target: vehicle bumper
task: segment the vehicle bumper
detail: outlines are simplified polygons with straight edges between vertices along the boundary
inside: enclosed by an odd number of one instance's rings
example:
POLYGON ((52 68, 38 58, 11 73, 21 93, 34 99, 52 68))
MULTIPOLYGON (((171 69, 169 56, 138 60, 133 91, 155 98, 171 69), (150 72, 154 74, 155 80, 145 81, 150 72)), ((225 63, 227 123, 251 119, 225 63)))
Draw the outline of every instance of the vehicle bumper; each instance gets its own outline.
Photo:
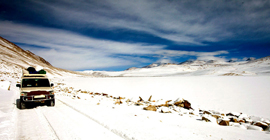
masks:
POLYGON ((30 96, 20 96, 20 100, 24 102, 39 102, 50 101, 55 99, 55 96, 53 95, 32 95, 30 96))

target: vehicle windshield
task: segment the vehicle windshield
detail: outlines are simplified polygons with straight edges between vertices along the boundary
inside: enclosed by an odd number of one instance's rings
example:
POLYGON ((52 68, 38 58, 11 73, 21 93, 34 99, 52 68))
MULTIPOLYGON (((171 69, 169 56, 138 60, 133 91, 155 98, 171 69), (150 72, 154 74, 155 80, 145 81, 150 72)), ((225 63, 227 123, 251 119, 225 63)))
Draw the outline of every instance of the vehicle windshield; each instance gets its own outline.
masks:
POLYGON ((47 79, 23 79, 22 82, 22 87, 50 87, 49 80, 47 79))

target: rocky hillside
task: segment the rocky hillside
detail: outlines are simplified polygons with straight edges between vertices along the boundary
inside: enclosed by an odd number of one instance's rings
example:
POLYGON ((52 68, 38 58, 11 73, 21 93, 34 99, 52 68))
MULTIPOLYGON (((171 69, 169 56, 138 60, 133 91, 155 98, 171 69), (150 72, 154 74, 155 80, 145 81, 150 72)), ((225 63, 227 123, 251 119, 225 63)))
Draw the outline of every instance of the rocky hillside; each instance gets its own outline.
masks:
POLYGON ((36 55, 30 51, 26 51, 22 49, 13 43, 1 37, 0 38, 0 73, 15 73, 20 76, 22 68, 23 69, 25 69, 31 66, 31 67, 35 67, 39 66, 45 68, 43 69, 47 71, 48 75, 56 76, 67 75, 81 74, 79 73, 58 68, 57 68, 53 66, 47 61, 41 57, 36 55))

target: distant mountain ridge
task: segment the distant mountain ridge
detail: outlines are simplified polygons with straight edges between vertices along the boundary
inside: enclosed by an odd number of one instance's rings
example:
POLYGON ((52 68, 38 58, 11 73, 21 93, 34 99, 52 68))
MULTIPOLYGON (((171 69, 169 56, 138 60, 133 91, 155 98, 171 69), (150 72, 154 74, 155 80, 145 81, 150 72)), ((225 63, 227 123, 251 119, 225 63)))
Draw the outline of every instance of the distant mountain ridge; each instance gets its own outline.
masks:
POLYGON ((205 75, 228 76, 253 76, 255 75, 270 76, 270 55, 259 59, 249 58, 244 59, 243 61, 239 61, 233 60, 225 62, 224 61, 212 60, 205 61, 203 60, 188 60, 177 64, 173 63, 154 63, 144 67, 140 68, 132 67, 124 71, 120 72, 100 72, 106 75, 123 77, 128 76, 137 77, 137 76, 141 77, 152 76, 156 77, 171 76, 200 76, 205 75))
MULTIPOLYGON (((197 66, 210 64, 223 65, 231 65, 233 63, 244 63, 253 62, 257 61, 255 58, 251 57, 243 61, 239 61, 231 60, 225 62, 214 60, 206 60, 208 61, 202 60, 187 60, 183 62, 177 63, 179 64, 173 63, 153 63, 149 65, 142 67, 143 68, 150 68, 162 66, 171 65, 193 65, 193 66, 197 65, 197 66)), ((258 60, 259 61, 263 60, 261 59, 268 60, 267 58, 270 57, 270 56, 266 57, 263 58, 259 59, 258 60)), ((128 68, 127 70, 135 69, 137 67, 131 67, 133 68, 128 68)))

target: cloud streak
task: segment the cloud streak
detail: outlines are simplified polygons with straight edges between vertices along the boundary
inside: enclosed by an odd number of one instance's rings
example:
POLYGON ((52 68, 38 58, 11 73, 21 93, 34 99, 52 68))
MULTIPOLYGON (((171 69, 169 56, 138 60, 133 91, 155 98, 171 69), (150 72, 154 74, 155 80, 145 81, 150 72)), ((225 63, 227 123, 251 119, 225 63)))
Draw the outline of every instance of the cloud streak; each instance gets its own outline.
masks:
MULTIPOLYGON (((269 46, 270 18, 269 19, 270 7, 270 1, 261 0, 231 1, 221 1, 211 0, 207 1, 189 0, 138 0, 134 1, 118 0, 90 0, 86 1, 82 0, 59 0, 55 1, 49 0, 43 1, 29 0, 22 3, 17 1, 3 2, 3 7, 0 11, 0 35, 18 44, 25 49, 29 49, 35 53, 45 58, 55 66, 72 70, 91 69, 99 69, 115 67, 119 67, 140 66, 154 62, 159 61, 179 60, 179 58, 218 59, 225 59, 220 57, 233 53, 239 55, 248 45, 252 50, 247 53, 252 54, 258 43, 260 45, 269 46)), ((263 49, 257 50, 263 54, 263 49)))
POLYGON ((151 54, 157 50, 164 48, 164 46, 151 45, 139 43, 128 43, 96 39, 71 32, 68 31, 50 28, 45 28, 7 22, 0 22, 1 35, 10 38, 10 40, 17 43, 22 44, 21 46, 32 51, 50 61, 54 65, 63 68, 74 70, 90 68, 103 68, 107 67, 118 66, 133 65, 140 62, 140 59, 136 59, 137 63, 132 57, 132 55, 146 55, 151 54), (131 59, 124 59, 115 57, 112 55, 128 55, 131 59), (19 38, 15 37, 19 35, 19 38))
POLYGON ((176 50, 165 50, 166 46, 162 45, 155 45, 140 43, 132 43, 112 41, 100 39, 97 39, 85 36, 69 31, 51 28, 37 27, 23 24, 19 24, 10 22, 0 22, 1 35, 10 38, 11 41, 21 44, 20 46, 33 52, 43 57, 56 66, 59 67, 72 70, 93 69, 113 67, 122 66, 128 66, 137 65, 141 63, 151 63, 153 58, 144 58, 144 56, 167 57, 195 56, 214 56, 226 53, 229 53, 225 51, 211 52, 178 51, 176 50), (18 39, 17 36, 21 36, 18 39))
MULTIPOLYGON (((218 1, 211 0, 206 2, 204 1, 177 1, 155 0, 156 1, 145 0, 129 1, 121 0, 109 1, 111 0, 88 1, 71 1, 61 0, 56 3, 52 3, 45 1, 35 1, 36 4, 41 5, 51 10, 49 11, 49 15, 53 15, 54 19, 67 23, 67 26, 75 26, 79 25, 89 28, 100 28, 106 30, 112 30, 123 29, 143 32, 180 44, 207 45, 205 42, 216 42, 241 35, 245 35, 249 32, 253 32, 262 33, 266 31, 262 29, 270 24, 269 13, 269 9, 270 3, 267 1, 253 1, 249 0, 244 2, 232 1, 218 1), (242 28, 248 28, 244 30, 244 32, 242 28)), ((269 33, 269 28, 267 30, 269 33)))

